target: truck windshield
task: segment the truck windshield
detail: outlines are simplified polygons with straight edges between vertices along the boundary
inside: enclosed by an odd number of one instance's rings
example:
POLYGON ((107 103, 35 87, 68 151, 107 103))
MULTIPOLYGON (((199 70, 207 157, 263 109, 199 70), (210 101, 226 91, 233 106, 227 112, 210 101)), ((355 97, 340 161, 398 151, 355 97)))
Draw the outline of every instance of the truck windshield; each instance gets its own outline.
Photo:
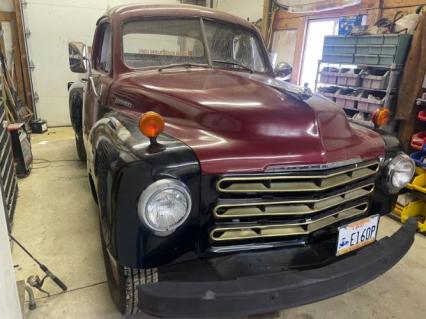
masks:
POLYGON ((151 20, 125 22, 123 28, 123 59, 125 64, 131 68, 160 67, 177 64, 194 64, 208 65, 209 61, 208 53, 213 67, 247 70, 252 70, 256 72, 266 72, 265 64, 257 37, 249 30, 230 25, 220 23, 209 20, 204 22, 205 37, 204 37, 199 19, 155 19, 151 20), (205 50, 207 45, 210 50, 205 50))

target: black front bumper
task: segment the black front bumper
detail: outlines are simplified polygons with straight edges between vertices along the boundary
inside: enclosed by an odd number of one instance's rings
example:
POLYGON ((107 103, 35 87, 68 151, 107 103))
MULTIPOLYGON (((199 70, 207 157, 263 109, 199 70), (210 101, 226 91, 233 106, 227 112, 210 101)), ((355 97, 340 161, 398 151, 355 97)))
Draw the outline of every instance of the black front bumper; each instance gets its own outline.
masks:
MULTIPOLYGON (((298 271, 287 271, 264 275, 241 277, 234 280, 194 282, 181 282, 169 281, 139 286, 139 306, 142 311, 155 316, 188 318, 238 316, 242 316, 270 312, 314 302, 344 293, 360 286, 374 279, 391 268, 404 256, 411 246, 414 240, 417 224, 415 219, 411 219, 392 236, 384 238, 352 255, 320 268, 298 271)), ((194 268, 187 271, 196 271, 194 268)))

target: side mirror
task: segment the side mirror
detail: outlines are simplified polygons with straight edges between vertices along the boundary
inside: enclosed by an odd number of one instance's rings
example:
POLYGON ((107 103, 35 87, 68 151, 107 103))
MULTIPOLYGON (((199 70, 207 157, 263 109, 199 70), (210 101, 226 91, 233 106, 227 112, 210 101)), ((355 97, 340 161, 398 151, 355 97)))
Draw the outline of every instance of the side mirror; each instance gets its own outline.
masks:
POLYGON ((268 53, 269 59, 270 61, 272 66, 275 68, 276 62, 278 55, 276 52, 270 52, 268 53))
POLYGON ((69 61, 70 69, 72 72, 79 73, 85 73, 90 70, 89 69, 89 61, 88 50, 86 45, 80 42, 70 42, 69 45, 69 61))
POLYGON ((283 62, 281 62, 277 64, 274 70, 274 77, 284 78, 288 78, 291 75, 292 71, 292 67, 289 63, 283 62))

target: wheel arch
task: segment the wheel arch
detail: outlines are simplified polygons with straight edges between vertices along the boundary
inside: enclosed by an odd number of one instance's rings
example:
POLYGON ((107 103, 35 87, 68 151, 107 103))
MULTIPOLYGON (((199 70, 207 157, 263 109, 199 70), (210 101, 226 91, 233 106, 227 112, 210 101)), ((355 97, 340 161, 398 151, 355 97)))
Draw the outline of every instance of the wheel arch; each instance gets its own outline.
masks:
POLYGON ((71 123, 75 133, 79 133, 81 131, 83 123, 82 119, 83 115, 83 85, 78 82, 73 82, 69 87, 69 108, 71 123))

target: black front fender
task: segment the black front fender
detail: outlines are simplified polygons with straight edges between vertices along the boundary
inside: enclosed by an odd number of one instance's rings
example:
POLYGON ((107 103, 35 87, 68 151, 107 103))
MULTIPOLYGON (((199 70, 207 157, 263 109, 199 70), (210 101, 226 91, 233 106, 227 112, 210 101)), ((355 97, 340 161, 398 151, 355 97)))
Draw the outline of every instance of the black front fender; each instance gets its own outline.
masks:
POLYGON ((117 113, 110 113, 97 123, 92 130, 89 139, 92 145, 93 157, 93 165, 92 172, 96 185, 99 202, 102 229, 108 249, 120 264, 131 267, 148 268, 171 262, 183 254, 197 249, 196 240, 199 222, 200 178, 200 169, 198 161, 191 149, 187 145, 167 135, 159 135, 158 142, 165 147, 160 150, 151 148, 149 139, 142 135, 139 130, 136 119, 117 113), (163 178, 169 178, 178 179, 185 183, 191 192, 192 202, 192 208, 188 220, 170 236, 164 237, 157 236, 140 221, 137 212, 138 199, 146 187, 155 181, 163 178))

